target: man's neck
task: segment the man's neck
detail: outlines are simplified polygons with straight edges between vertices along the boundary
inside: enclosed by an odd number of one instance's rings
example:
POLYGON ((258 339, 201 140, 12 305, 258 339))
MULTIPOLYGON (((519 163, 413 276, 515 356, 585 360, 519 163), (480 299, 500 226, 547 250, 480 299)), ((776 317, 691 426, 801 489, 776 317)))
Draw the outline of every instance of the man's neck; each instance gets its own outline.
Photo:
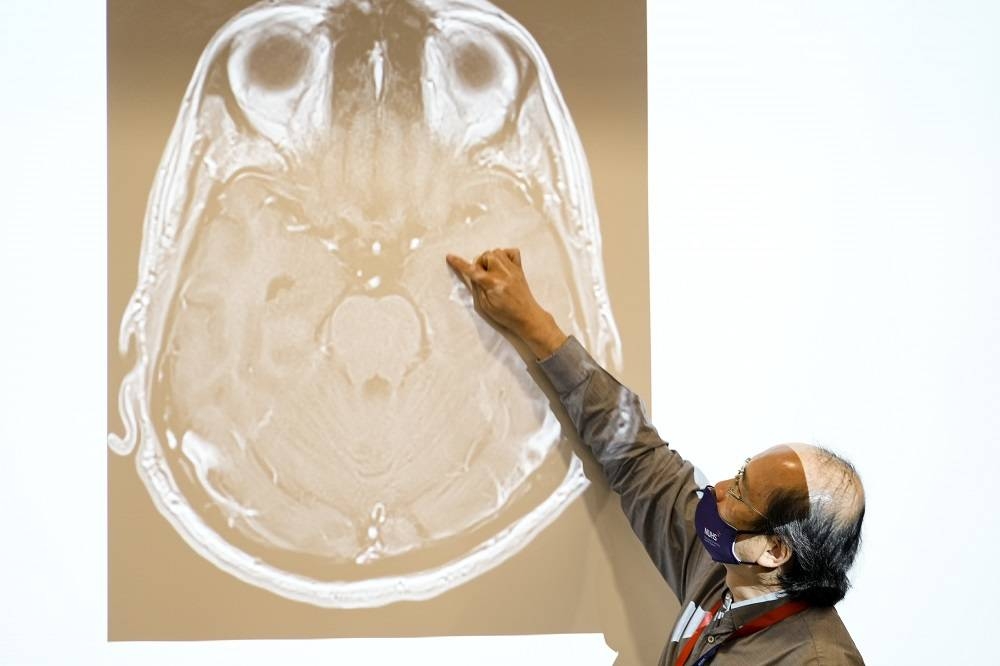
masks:
POLYGON ((780 591, 781 587, 777 584, 774 573, 757 566, 737 565, 726 565, 727 572, 726 579, 726 584, 735 602, 743 601, 780 591))

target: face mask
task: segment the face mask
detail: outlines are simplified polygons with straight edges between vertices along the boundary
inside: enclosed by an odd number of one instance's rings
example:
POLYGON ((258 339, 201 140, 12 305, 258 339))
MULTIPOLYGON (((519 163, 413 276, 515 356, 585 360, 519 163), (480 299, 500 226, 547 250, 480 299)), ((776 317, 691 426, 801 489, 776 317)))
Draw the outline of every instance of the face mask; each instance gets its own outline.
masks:
POLYGON ((722 519, 719 513, 714 486, 706 486, 696 509, 695 520, 695 525, 699 538, 713 560, 725 564, 755 564, 751 562, 741 562, 735 553, 735 547, 736 539, 739 534, 761 534, 765 532, 737 530, 722 519))

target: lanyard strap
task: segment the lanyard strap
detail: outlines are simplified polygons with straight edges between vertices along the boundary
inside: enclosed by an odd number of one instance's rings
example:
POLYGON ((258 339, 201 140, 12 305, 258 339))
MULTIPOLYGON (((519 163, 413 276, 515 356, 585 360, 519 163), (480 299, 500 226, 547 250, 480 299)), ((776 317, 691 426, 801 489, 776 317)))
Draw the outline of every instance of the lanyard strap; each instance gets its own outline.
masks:
POLYGON ((779 622, 808 608, 808 603, 800 601, 788 601, 766 613, 740 626, 731 636, 738 638, 750 635, 779 622))
MULTIPOLYGON (((729 637, 740 638, 751 635, 779 622, 808 608, 808 604, 802 601, 788 601, 742 625, 733 632, 729 637)), ((695 632, 687 642, 677 659, 676 666, 683 666, 690 655, 702 633, 714 617, 722 603, 721 598, 704 617, 695 632)), ((698 666, 709 663, 714 657, 716 652, 721 646, 721 642, 716 645, 697 662, 698 666)))
POLYGON ((693 650, 700 636, 718 611, 722 604, 721 598, 712 608, 709 612, 704 615, 699 625, 693 634, 688 640, 684 646, 676 661, 676 666, 683 666, 693 650))

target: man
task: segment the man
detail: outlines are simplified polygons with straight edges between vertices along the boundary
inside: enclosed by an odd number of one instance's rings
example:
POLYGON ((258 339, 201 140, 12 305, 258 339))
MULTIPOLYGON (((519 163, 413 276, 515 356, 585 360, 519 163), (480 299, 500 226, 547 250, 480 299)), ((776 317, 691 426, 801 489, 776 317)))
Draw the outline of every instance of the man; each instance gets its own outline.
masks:
POLYGON ((526 280, 517 249, 487 251, 471 262, 450 254, 446 261, 467 283, 478 311, 522 340, 538 360, 583 440, 601 465, 634 530, 664 578, 682 602, 682 610, 660 659, 660 664, 863 664, 862 658, 834 607, 849 588, 847 573, 857 552, 865 505, 862 483, 851 465, 826 449, 800 444, 776 446, 748 459, 734 477, 711 486, 696 482, 696 470, 660 438, 648 420, 640 399, 601 368, 575 339, 562 332, 552 316, 534 298, 526 280))

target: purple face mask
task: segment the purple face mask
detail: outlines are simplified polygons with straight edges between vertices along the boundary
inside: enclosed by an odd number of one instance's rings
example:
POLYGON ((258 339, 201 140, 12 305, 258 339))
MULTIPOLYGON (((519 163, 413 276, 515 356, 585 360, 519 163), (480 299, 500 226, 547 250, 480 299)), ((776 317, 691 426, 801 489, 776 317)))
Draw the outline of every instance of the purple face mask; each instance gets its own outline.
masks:
POLYGON ((741 534, 761 534, 765 532, 755 531, 737 530, 722 519, 719 513, 714 486, 706 486, 696 509, 695 520, 695 526, 700 540, 714 561, 725 564, 755 564, 751 562, 741 562, 735 553, 735 545, 737 536, 741 534))

